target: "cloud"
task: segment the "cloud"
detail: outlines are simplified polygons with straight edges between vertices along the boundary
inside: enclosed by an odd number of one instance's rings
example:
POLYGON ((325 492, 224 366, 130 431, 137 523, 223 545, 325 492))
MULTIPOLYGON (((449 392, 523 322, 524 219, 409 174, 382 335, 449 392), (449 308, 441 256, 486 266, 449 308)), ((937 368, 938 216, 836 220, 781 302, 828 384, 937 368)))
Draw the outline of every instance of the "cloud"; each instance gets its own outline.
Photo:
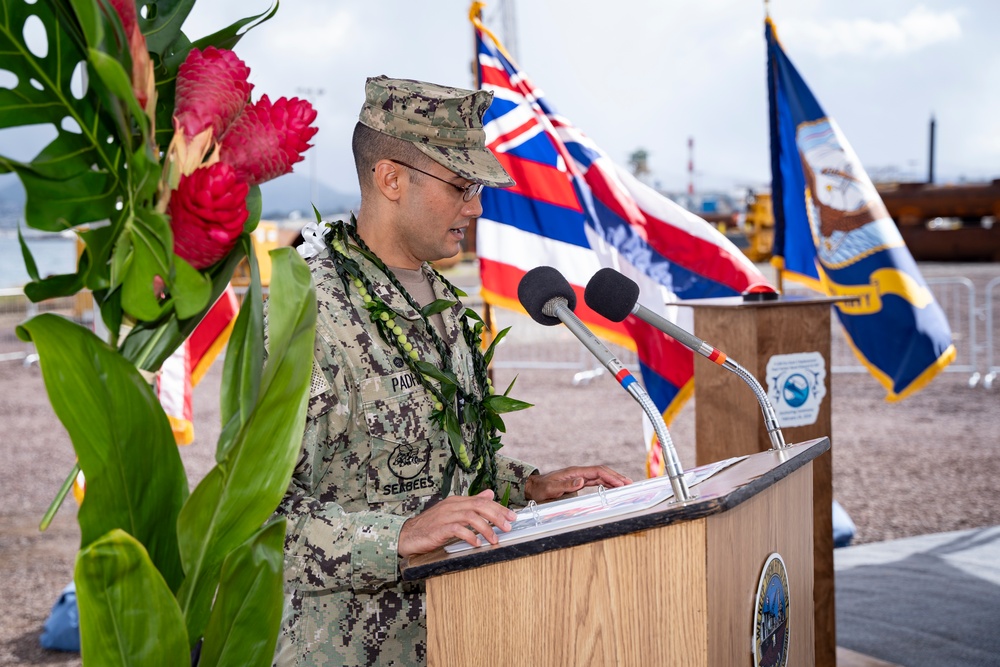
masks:
POLYGON ((963 34, 958 11, 935 12, 919 5, 897 21, 878 21, 867 19, 844 20, 792 19, 782 22, 782 36, 790 38, 798 51, 809 51, 823 57, 846 55, 852 56, 863 55, 878 57, 898 57, 910 54, 934 44, 960 39, 963 34))
POLYGON ((299 60, 324 60, 346 55, 357 46, 357 35, 360 29, 356 17, 346 10, 338 10, 331 7, 317 12, 314 5, 312 11, 287 12, 272 29, 260 28, 261 33, 266 32, 266 38, 270 49, 279 54, 293 54, 299 60))

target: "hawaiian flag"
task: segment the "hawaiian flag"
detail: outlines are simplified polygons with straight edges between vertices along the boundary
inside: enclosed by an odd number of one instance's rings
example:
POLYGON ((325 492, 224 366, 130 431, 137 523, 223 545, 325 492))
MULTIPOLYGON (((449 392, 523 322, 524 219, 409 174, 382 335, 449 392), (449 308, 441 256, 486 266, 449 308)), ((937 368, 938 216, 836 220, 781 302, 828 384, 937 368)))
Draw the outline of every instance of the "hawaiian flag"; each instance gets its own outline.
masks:
MULTIPOLYGON (((693 391, 693 352, 634 316, 614 324, 586 307, 581 293, 599 268, 612 267, 640 284, 640 303, 691 331, 692 311, 675 305, 683 299, 735 296, 752 284, 767 281, 754 265, 714 227, 637 180, 626 170, 619 167, 564 116, 560 115, 475 18, 480 87, 495 94, 484 120, 488 145, 517 184, 509 189, 486 189, 482 195, 483 213, 477 222, 476 239, 484 301, 491 304, 523 311, 517 299, 517 285, 526 271, 544 264, 559 269, 578 293, 577 316, 600 337, 637 351, 642 382, 668 424, 693 391)), ((655 474, 663 462, 646 460, 648 473, 655 474)), ((658 457, 658 447, 651 447, 652 456, 658 457)))
POLYGON ((923 387, 954 359, 956 353, 946 316, 935 300, 868 175, 835 121, 827 116, 779 44, 770 17, 765 26, 768 55, 768 77, 771 135, 772 195, 775 223, 774 265, 790 279, 831 296, 851 297, 855 300, 836 304, 838 317, 856 355, 886 389, 888 401, 899 400, 923 387))
POLYGON ((155 389, 170 423, 178 445, 189 445, 194 438, 192 392, 217 357, 224 349, 228 341, 240 307, 238 299, 233 288, 229 285, 187 339, 162 365, 156 380, 155 389))

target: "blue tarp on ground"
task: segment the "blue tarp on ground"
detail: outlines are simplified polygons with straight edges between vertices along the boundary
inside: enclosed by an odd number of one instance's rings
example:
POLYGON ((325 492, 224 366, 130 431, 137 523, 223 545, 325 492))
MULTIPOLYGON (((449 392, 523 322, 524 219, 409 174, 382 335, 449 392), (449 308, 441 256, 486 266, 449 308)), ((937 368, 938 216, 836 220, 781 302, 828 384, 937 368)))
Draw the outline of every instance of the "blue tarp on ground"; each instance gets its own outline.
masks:
POLYGON ((856 527, 847 512, 835 499, 832 508, 832 516, 834 548, 844 547, 849 546, 856 532, 856 527))
POLYGON ((70 651, 80 652, 79 620, 74 581, 64 588, 52 609, 49 617, 44 624, 43 631, 40 637, 41 647, 51 650, 70 651))

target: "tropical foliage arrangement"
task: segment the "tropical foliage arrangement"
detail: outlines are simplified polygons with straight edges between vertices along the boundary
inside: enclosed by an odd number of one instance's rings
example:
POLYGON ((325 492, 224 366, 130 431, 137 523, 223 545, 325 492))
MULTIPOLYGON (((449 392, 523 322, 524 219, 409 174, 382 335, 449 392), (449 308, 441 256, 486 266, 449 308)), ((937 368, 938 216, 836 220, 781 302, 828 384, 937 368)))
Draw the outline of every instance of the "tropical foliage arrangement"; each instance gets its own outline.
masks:
MULTIPOLYGON (((290 248, 273 251, 268 316, 269 356, 264 366, 263 295, 250 235, 261 215, 260 183, 290 171, 309 146, 316 114, 308 103, 299 99, 252 100, 247 67, 232 51, 244 32, 272 17, 278 6, 193 42, 181 30, 195 0, 5 0, 0 11, 0 54, 18 82, 0 90, 0 129, 46 123, 56 128, 57 136, 29 163, 0 156, 0 172, 16 172, 27 191, 25 223, 39 231, 76 233, 84 246, 75 273, 41 278, 24 239, 20 245, 31 280, 24 292, 34 301, 91 291, 109 340, 69 320, 45 313, 20 325, 18 335, 35 343, 49 400, 71 439, 88 488, 78 513, 82 541, 75 568, 84 664, 98 665, 187 665, 194 655, 201 665, 270 665, 280 622, 284 520, 270 519, 288 484, 302 436, 311 370, 316 301, 306 264, 290 248), (189 335, 228 284, 237 265, 247 259, 252 280, 227 347, 221 395, 222 430, 216 450, 216 467, 191 491, 167 420, 149 380, 189 335)), ((57 507, 76 474, 74 469, 53 507, 57 507)))

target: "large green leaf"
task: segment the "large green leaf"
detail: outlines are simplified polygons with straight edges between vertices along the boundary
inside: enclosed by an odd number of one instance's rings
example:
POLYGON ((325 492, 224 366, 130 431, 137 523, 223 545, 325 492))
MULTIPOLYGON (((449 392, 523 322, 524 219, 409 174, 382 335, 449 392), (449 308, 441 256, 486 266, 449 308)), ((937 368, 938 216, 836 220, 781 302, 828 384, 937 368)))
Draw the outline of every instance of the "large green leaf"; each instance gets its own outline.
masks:
MULTIPOLYGON (((91 48, 88 53, 88 60, 92 71, 96 74, 103 86, 96 88, 121 101, 128 110, 132 119, 138 126, 143 136, 148 136, 150 132, 149 120, 134 94, 132 88, 131 75, 125 71, 120 61, 98 49, 91 48)), ((127 136, 128 127, 123 127, 126 131, 122 136, 127 136)))
POLYGON ((155 0, 151 2, 142 2, 146 10, 138 16, 138 22, 141 30, 146 38, 148 50, 152 53, 161 55, 168 51, 181 34, 182 25, 195 4, 195 0, 155 0))
POLYGON ((225 28, 205 37, 196 40, 192 46, 202 49, 209 45, 232 50, 243 36, 251 29, 260 25, 274 16, 278 9, 280 3, 276 0, 271 7, 263 12, 238 20, 225 28))
POLYGON ((224 377, 231 381, 222 384, 220 399, 222 429, 217 447, 216 460, 220 462, 224 459, 239 431, 246 422, 257 400, 262 372, 262 361, 264 354, 264 341, 258 324, 263 321, 263 299, 256 256, 249 236, 245 235, 242 240, 250 268, 251 282, 229 339, 224 365, 224 377))
POLYGON ((147 321, 156 321, 163 313, 165 306, 154 291, 154 280, 158 277, 166 282, 171 274, 173 253, 172 248, 172 233, 166 216, 155 211, 140 209, 128 223, 133 255, 124 272, 122 283, 122 306, 125 312, 132 314, 136 319, 147 321))
POLYGON ((228 286, 236 267, 244 257, 244 244, 238 243, 225 259, 208 271, 208 275, 211 280, 211 294, 204 309, 193 317, 181 320, 175 317, 167 317, 164 321, 140 322, 132 329, 121 346, 121 354, 140 368, 153 371, 158 370, 162 364, 193 331, 210 308, 228 286))
POLYGON ((28 245, 24 239, 20 224, 18 226, 18 239, 23 261, 27 272, 30 278, 34 281, 40 280, 40 276, 37 267, 36 263, 28 245))
POLYGON ((79 232, 79 236, 86 246, 85 254, 87 255, 88 267, 85 277, 85 286, 94 291, 106 289, 112 286, 108 259, 111 255, 118 231, 116 227, 110 225, 106 225, 79 232))
POLYGON ((87 59, 81 45, 69 37, 60 26, 55 5, 64 3, 45 2, 31 3, 23 2, 5 2, 0 5, 0 53, 4 54, 3 67, 19 78, 13 87, 0 89, 0 127, 14 127, 28 124, 49 123, 58 125, 67 114, 70 97, 70 81, 76 65, 87 59), (32 53, 24 37, 25 22, 33 16, 40 20, 46 34, 47 51, 42 58, 32 53))
POLYGON ((280 518, 269 523, 258 531, 251 539, 230 553, 223 564, 218 592, 206 630, 198 667, 269 667, 272 663, 282 615, 283 593, 283 545, 286 529, 286 519, 280 518))
MULTIPOLYGON (((68 35, 72 35, 77 43, 82 47, 87 44, 95 45, 103 42, 104 32, 104 24, 101 9, 98 3, 93 0, 69 0, 68 2, 62 1, 53 2, 60 19, 61 25, 68 35)), ((114 32, 121 33, 119 40, 124 43, 124 29, 119 25, 114 32)))
POLYGON ((156 88, 155 141, 158 145, 165 146, 169 143, 173 134, 173 122, 172 117, 176 100, 175 94, 177 71, 191 47, 190 40, 180 31, 184 20, 194 5, 194 0, 156 0, 147 4, 145 16, 140 15, 138 20, 140 28, 145 35, 147 42, 147 47, 154 65, 154 75, 156 88))
MULTIPOLYGON (((222 561, 229 552, 248 539, 274 511, 286 490, 301 445, 312 366, 316 310, 315 294, 307 265, 292 248, 282 248, 271 252, 272 268, 269 303, 269 355, 256 405, 218 465, 210 471, 191 495, 181 512, 178 524, 179 546, 186 576, 178 595, 186 619, 189 637, 196 638, 202 634, 216 588, 222 561)), ((223 386, 241 383, 236 377, 223 377, 223 386)), ((239 372, 240 368, 228 367, 230 371, 239 372)))
POLYGON ((254 185, 250 187, 246 200, 248 212, 248 217, 244 225, 244 231, 249 233, 255 230, 261 218, 262 210, 262 196, 259 185, 254 185))
POLYGON ((181 611, 170 589, 139 542, 123 531, 114 529, 79 552, 74 572, 79 612, 82 655, 85 664, 106 666, 190 665, 190 655, 181 611))
POLYGON ((193 267, 185 260, 175 255, 173 259, 174 269, 173 283, 170 289, 175 311, 179 319, 183 320, 197 315, 213 303, 209 301, 212 291, 212 284, 209 278, 193 267))
POLYGON ((24 293, 31 301, 36 303, 56 297, 73 295, 83 287, 83 277, 78 273, 72 274, 57 274, 35 281, 27 283, 24 287, 24 293))
POLYGON ((83 548, 114 528, 121 528, 141 541, 172 590, 181 582, 182 574, 174 525, 187 494, 187 480, 169 424, 154 392, 130 363, 87 329, 56 315, 42 314, 17 327, 20 338, 33 341, 40 357, 40 366, 51 405, 68 433, 86 478, 86 495, 78 513, 83 548))
POLYGON ((17 83, 9 88, 0 88, 0 128, 49 123, 57 130, 57 137, 29 164, 2 158, 0 162, 21 176, 27 195, 25 217, 28 225, 39 229, 56 230, 110 217, 113 212, 124 168, 123 145, 129 143, 131 130, 121 111, 120 104, 130 105, 135 101, 129 89, 124 99, 113 98, 104 86, 89 85, 81 99, 75 98, 73 81, 79 70, 86 69, 93 80, 99 73, 91 65, 91 54, 105 76, 117 78, 125 74, 122 65, 102 50, 106 45, 87 41, 104 39, 95 0, 55 0, 51 2, 4 2, 0 11, 0 53, 4 54, 4 68, 17 76, 17 83), (24 37, 24 25, 32 15, 40 21, 46 35, 47 51, 42 57, 32 52, 24 37))
MULTIPOLYGON (((82 170, 66 178, 58 179, 45 176, 32 165, 15 167, 26 191, 25 221, 31 227, 45 231, 61 231, 86 223, 107 219, 113 212, 120 184, 116 174, 109 170, 82 170)), ((66 134, 61 134, 46 150, 64 150, 52 144, 78 143, 75 137, 66 142, 66 134)), ((87 154, 93 155, 95 151, 88 150, 87 154)))

